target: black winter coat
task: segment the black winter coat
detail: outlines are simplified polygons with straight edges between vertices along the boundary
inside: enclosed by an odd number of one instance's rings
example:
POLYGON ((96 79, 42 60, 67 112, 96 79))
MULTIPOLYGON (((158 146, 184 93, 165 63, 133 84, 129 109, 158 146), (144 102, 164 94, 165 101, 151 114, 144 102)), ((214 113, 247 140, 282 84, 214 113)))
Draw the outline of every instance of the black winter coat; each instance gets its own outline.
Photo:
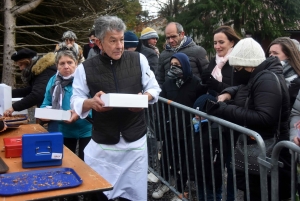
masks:
MULTIPOLYGON (((179 88, 177 87, 175 81, 177 80, 168 80, 163 84, 161 94, 160 92, 160 97, 162 97, 192 108, 194 103, 199 96, 204 94, 206 92, 203 87, 200 83, 200 78, 197 77, 193 75, 193 77, 188 80, 179 88)), ((176 128, 176 124, 175 120, 178 120, 179 136, 180 139, 183 139, 184 135, 183 133, 184 129, 188 132, 192 129, 190 129, 191 124, 190 120, 189 113, 185 113, 185 123, 186 127, 187 128, 183 128, 182 115, 181 110, 178 114, 178 118, 176 119, 175 115, 174 110, 171 111, 172 115, 170 120, 169 117, 167 109, 167 106, 165 106, 165 113, 167 120, 167 125, 166 127, 168 132, 170 128, 169 124, 171 119, 172 122, 172 129, 173 133, 172 136, 176 138, 177 138, 176 128)), ((161 120, 164 118, 160 118, 161 120)), ((163 127, 162 130, 163 132, 163 127)))
MULTIPOLYGON (((232 86, 236 86, 239 84, 235 82, 233 78, 234 76, 234 69, 231 65, 230 67, 228 60, 223 67, 221 71, 223 78, 222 77, 222 82, 218 82, 220 83, 216 86, 208 86, 208 88, 213 90, 217 92, 218 93, 222 92, 225 88, 232 86)), ((210 72, 212 72, 216 65, 216 59, 215 57, 211 59, 209 65, 207 69, 210 72)))
POLYGON ((248 86, 243 85, 227 88, 221 93, 229 93, 233 100, 227 105, 218 109, 214 115, 239 125, 244 126, 259 133, 264 139, 273 137, 276 133, 278 128, 279 114, 281 107, 280 132, 280 140, 289 140, 289 132, 288 121, 290 113, 289 99, 289 95, 282 72, 282 67, 277 57, 269 57, 252 72, 251 77, 247 85, 248 86), (276 74, 281 84, 281 89, 282 95, 280 95, 280 90, 276 87, 277 83, 276 77, 271 73, 264 73, 254 80, 254 77, 263 70, 267 70, 276 74), (246 99, 250 91, 250 96, 247 110, 245 107, 246 99))
POLYGON ((154 50, 143 45, 142 42, 139 42, 138 46, 136 50, 136 51, 141 53, 147 58, 150 68, 153 72, 155 74, 156 70, 157 72, 158 64, 158 57, 155 51, 154 50))
POLYGON ((12 92, 12 98, 23 97, 23 99, 12 104, 12 106, 15 111, 19 111, 30 108, 31 107, 37 105, 38 108, 42 103, 43 102, 47 84, 49 80, 57 71, 57 69, 55 63, 55 54, 53 53, 48 53, 37 61, 32 67, 31 70, 31 78, 29 82, 27 87, 18 89, 13 89, 12 92))

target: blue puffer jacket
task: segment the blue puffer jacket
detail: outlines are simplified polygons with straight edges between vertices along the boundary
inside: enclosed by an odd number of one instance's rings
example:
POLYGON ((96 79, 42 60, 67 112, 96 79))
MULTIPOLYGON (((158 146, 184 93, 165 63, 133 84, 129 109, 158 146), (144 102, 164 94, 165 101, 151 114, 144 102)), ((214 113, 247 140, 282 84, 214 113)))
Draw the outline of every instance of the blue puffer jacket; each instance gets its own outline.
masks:
MULTIPOLYGON (((64 137, 67 138, 77 138, 75 139, 89 137, 91 136, 92 126, 87 120, 82 119, 78 119, 75 123, 68 124, 62 121, 59 122, 59 131, 62 132, 64 137)), ((55 76, 51 77, 47 85, 44 100, 41 106, 41 108, 45 108, 47 106, 52 106, 52 95, 50 91, 55 82, 56 78, 56 74, 55 76)), ((70 83, 70 84, 64 87, 65 93, 62 105, 63 110, 70 110, 70 101, 72 94, 72 83, 70 83)))

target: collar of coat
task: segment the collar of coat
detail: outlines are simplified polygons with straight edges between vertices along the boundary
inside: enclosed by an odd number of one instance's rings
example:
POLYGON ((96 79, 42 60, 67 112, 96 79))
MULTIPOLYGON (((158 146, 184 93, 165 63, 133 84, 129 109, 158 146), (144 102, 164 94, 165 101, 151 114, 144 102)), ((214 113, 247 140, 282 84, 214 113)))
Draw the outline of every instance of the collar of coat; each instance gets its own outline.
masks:
POLYGON ((55 65, 55 53, 51 52, 49 53, 48 53, 39 59, 38 60, 37 62, 33 65, 31 70, 34 75, 38 75, 41 74, 44 70, 53 65, 55 65))

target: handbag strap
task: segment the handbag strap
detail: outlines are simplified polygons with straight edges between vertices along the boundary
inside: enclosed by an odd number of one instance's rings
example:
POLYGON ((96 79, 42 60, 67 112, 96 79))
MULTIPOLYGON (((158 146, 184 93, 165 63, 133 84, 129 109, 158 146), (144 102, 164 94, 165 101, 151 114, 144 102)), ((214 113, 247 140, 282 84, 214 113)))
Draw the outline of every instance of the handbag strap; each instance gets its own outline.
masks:
MULTIPOLYGON (((244 109, 245 107, 248 111, 249 100, 251 95, 251 89, 253 84, 262 74, 267 73, 271 73, 275 76, 277 87, 278 87, 280 96, 282 97, 282 92, 281 85, 278 78, 276 74, 272 72, 267 70, 264 70, 262 71, 256 75, 252 81, 251 82, 249 87, 248 88, 249 91, 248 94, 245 104, 244 109)), ((273 136, 277 139, 279 138, 280 128, 281 117, 281 113, 282 107, 280 107, 279 114, 278 126, 276 134, 273 136)), ((246 127, 246 118, 244 121, 244 127, 246 127)))

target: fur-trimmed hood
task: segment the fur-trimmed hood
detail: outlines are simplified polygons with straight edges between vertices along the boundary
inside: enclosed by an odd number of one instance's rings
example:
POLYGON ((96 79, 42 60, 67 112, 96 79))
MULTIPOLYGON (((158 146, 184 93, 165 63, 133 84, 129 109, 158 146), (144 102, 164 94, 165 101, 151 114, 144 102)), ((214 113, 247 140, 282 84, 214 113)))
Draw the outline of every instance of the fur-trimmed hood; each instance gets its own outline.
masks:
POLYGON ((40 74, 46 69, 51 66, 55 65, 55 54, 52 52, 50 52, 48 53, 39 59, 38 60, 32 67, 32 70, 31 70, 34 75, 38 75, 40 74))

